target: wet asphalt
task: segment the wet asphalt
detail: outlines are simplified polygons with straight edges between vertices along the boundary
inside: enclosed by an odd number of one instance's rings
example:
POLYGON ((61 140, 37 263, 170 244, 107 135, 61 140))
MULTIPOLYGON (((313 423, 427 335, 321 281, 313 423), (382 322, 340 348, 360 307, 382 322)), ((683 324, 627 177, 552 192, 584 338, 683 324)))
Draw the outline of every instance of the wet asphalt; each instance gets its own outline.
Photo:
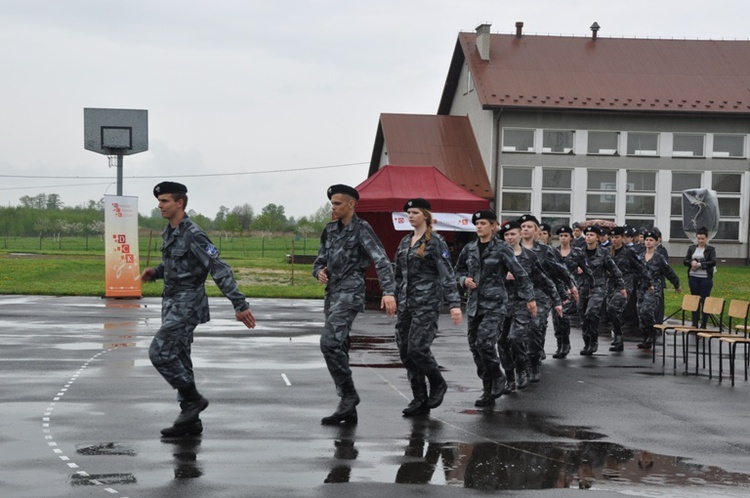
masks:
POLYGON ((373 309, 359 315, 352 334, 351 363, 360 397, 358 425, 349 427, 320 426, 320 418, 333 412, 337 399, 317 343, 323 317, 321 300, 250 300, 259 325, 251 332, 235 321, 228 301, 211 298, 212 321, 198 327, 192 350, 198 387, 211 403, 202 416, 205 432, 197 438, 161 439, 159 430, 171 424, 179 410, 174 393, 148 362, 148 346, 161 321, 159 299, 121 300, 64 297, 0 296, 0 495, 12 497, 257 497, 482 496, 594 496, 737 497, 750 495, 750 388, 741 370, 735 387, 706 375, 685 375, 680 360, 675 372, 669 347, 666 369, 628 342, 624 353, 608 353, 608 340, 602 336, 600 352, 592 357, 579 356, 580 329, 574 329, 574 351, 565 361, 550 358, 556 343, 549 329, 541 382, 515 394, 503 396, 492 409, 481 411, 472 406, 481 391, 466 341, 465 323, 455 327, 444 314, 433 349, 450 387, 443 404, 427 417, 404 419, 400 413, 411 397, 393 340, 394 320, 373 309))

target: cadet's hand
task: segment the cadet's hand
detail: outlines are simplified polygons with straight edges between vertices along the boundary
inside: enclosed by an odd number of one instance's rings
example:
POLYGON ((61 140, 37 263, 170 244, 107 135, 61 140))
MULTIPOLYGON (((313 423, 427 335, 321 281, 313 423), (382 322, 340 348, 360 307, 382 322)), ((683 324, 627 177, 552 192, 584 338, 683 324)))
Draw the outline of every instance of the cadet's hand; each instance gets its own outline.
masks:
POLYGON ((142 273, 140 277, 142 282, 147 282, 152 281, 154 280, 155 270, 152 268, 146 268, 142 273))
POLYGON ((323 269, 318 272, 318 276, 317 277, 318 281, 322 284, 326 284, 328 281, 327 271, 327 267, 324 267, 323 269))
POLYGON ((536 317, 537 315, 537 306, 536 301, 531 301, 527 303, 527 309, 532 317, 536 317))
POLYGON ((510 281, 515 280, 515 279, 514 275, 510 272, 508 272, 506 276, 506 280, 510 281))
POLYGON ((462 313, 460 308, 451 308, 450 310, 451 318, 453 322, 455 325, 459 325, 461 323, 462 319, 462 313))
POLYGON ((627 291, 626 289, 622 289, 620 292, 620 293, 623 297, 627 299, 628 295, 627 296, 627 291))
POLYGON ((256 322, 254 316, 249 308, 242 311, 236 313, 236 319, 244 324, 247 328, 251 329, 255 328, 256 322))
POLYGON ((681 287, 677 287, 676 289, 675 287, 675 292, 678 293, 682 293, 682 291, 681 287))
POLYGON ((579 275, 583 274, 584 270, 580 267, 577 268, 577 272, 579 275))
POLYGON ((563 310, 562 306, 556 306, 555 309, 555 311, 559 318, 563 316, 563 310))
POLYGON ((391 295, 384 295, 381 300, 381 309, 385 309, 386 313, 391 317, 395 315, 397 306, 396 305, 395 297, 391 295))
POLYGON ((653 285, 648 288, 649 293, 653 294, 655 293, 655 289, 653 285))
POLYGON ((579 294, 578 290, 576 286, 574 286, 569 289, 570 293, 574 299, 575 303, 579 301, 579 294))
POLYGON ((472 277, 467 277, 464 281, 464 286, 469 289, 475 289, 478 287, 477 286, 472 277))

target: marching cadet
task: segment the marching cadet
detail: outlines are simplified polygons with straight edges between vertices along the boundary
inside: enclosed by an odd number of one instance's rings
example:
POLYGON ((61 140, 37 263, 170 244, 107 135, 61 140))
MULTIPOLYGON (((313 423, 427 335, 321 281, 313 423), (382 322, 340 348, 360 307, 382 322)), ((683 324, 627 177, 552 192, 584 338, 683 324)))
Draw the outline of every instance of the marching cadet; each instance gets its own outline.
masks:
POLYGON ((546 223, 539 223, 539 230, 537 236, 537 240, 541 243, 546 245, 550 245, 551 235, 552 230, 550 224, 546 223))
POLYGON ((608 280, 613 279, 612 287, 626 299, 627 295, 621 273, 607 249, 599 246, 599 226, 589 225, 584 230, 587 245, 584 252, 588 266, 592 273, 593 282, 587 293, 581 297, 581 302, 579 306, 582 331, 584 342, 584 349, 580 351, 581 355, 588 356, 593 355, 598 349, 598 332, 601 315, 609 284, 608 280))
POLYGON ((617 226, 610 229, 610 238, 611 242, 610 253, 615 263, 621 272, 627 296, 623 295, 615 289, 614 280, 608 279, 606 310, 609 321, 612 327, 613 341, 608 351, 615 352, 620 352, 624 350, 622 330, 624 313, 629 297, 636 291, 636 281, 653 291, 654 289, 651 283, 651 276, 643 263, 634 250, 624 245, 623 235, 626 231, 624 227, 617 226))
POLYGON ((407 201, 403 207, 414 230, 400 241, 395 257, 395 274, 397 307, 396 340, 401 360, 406 369, 414 398, 403 411, 403 416, 414 416, 427 414, 442 403, 446 385, 430 347, 437 334, 437 324, 442 303, 448 302, 453 323, 460 324, 462 317, 459 294, 448 248, 442 236, 432 231, 431 203, 421 197, 407 201), (433 396, 428 398, 427 379, 433 396))
MULTIPOLYGON (((531 382, 538 382, 541 378, 537 367, 535 377, 529 352, 531 343, 540 339, 534 336, 540 325, 535 322, 540 314, 538 308, 536 316, 529 314, 517 300, 518 294, 518 286, 513 275, 506 274, 506 286, 514 304, 511 308, 510 316, 504 322, 500 340, 502 360, 505 371, 517 371, 515 387, 522 390, 531 382)), ((537 254, 521 245, 521 231, 520 224, 516 221, 509 221, 502 225, 499 234, 510 247, 521 266, 531 278, 534 296, 537 303, 542 301, 553 304, 558 311, 562 312, 558 292, 553 283, 544 270, 537 254)), ((513 384, 509 390, 513 391, 513 384)))
POLYGON ((320 341, 320 347, 338 394, 341 398, 335 413, 320 420, 323 425, 337 425, 343 423, 358 423, 356 407, 360 400, 354 385, 349 360, 349 336, 352 324, 357 314, 364 310, 365 292, 365 273, 371 261, 374 262, 382 293, 381 306, 390 317, 396 313, 395 288, 394 276, 391 264, 380 241, 369 224, 356 215, 355 210, 359 195, 356 189, 346 185, 339 184, 329 187, 327 193, 335 220, 327 224, 322 232, 318 254, 313 266, 312 274, 322 284, 326 285, 324 306, 325 322, 320 341))
POLYGON ((651 277, 652 288, 646 287, 647 283, 641 283, 638 292, 638 312, 639 322, 643 335, 643 341, 636 346, 640 349, 651 349, 655 341, 656 333, 653 325, 657 322, 658 311, 661 307, 662 316, 664 306, 662 281, 669 280, 674 286, 676 292, 681 293, 680 279, 669 265, 667 260, 656 249, 660 236, 652 231, 645 231, 644 238, 645 251, 642 256, 646 267, 651 277))
MULTIPOLYGON (((521 226, 521 246, 537 254, 540 263, 545 272, 557 287, 559 295, 556 301, 562 302, 571 298, 578 301, 578 291, 573 277, 559 259, 559 254, 551 247, 534 240, 539 226, 537 218, 530 214, 526 214, 517 219, 521 226)), ((539 314, 531 323, 529 350, 529 357, 531 364, 531 382, 538 382, 541 377, 541 362, 545 357, 544 350, 548 317, 553 306, 544 294, 537 295, 538 299, 539 314)))
MULTIPOLYGON (((560 226, 556 232, 560 244, 556 249, 563 263, 574 277, 580 293, 588 292, 592 276, 582 249, 572 246, 572 238, 573 230, 568 226, 560 226)), ((553 324, 557 341, 557 349, 552 358, 563 359, 570 353, 570 316, 578 313, 578 303, 572 299, 567 299, 563 304, 563 312, 562 316, 553 315, 553 324)))
POLYGON ((501 367, 497 348, 499 331, 507 312, 508 298, 504 282, 505 276, 510 272, 517 280, 517 299, 523 302, 525 307, 531 315, 536 315, 536 304, 531 283, 528 275, 519 264, 508 245, 493 235, 498 221, 496 214, 490 210, 481 210, 472 215, 472 221, 476 227, 478 238, 465 246, 459 256, 456 266, 456 276, 460 285, 467 289, 468 340, 479 378, 483 380, 483 394, 474 404, 481 407, 490 406, 505 392, 506 378, 501 367))
POLYGON ((140 276, 143 283, 163 278, 164 284, 162 303, 162 325, 152 340, 149 350, 149 357, 155 368, 178 393, 181 411, 171 427, 162 429, 161 434, 166 437, 175 437, 201 434, 204 428, 198 414, 207 408, 209 401, 197 391, 191 358, 191 348, 194 330, 199 323, 206 323, 210 319, 208 298, 205 289, 205 282, 209 272, 221 292, 232 302, 237 320, 252 330, 255 326, 255 319, 244 296, 240 291, 231 269, 219 256, 219 252, 202 229, 197 226, 185 212, 188 200, 186 185, 174 182, 162 182, 154 187, 153 192, 162 215, 168 222, 163 232, 162 261, 158 266, 145 269, 140 276))
POLYGON ((572 227, 572 237, 571 246, 579 248, 583 250, 585 248, 586 244, 585 238, 583 234, 583 226, 578 222, 574 222, 571 227, 572 227))
POLYGON ((599 228, 599 246, 607 248, 611 245, 610 237, 609 239, 610 233, 610 228, 603 226, 599 228))

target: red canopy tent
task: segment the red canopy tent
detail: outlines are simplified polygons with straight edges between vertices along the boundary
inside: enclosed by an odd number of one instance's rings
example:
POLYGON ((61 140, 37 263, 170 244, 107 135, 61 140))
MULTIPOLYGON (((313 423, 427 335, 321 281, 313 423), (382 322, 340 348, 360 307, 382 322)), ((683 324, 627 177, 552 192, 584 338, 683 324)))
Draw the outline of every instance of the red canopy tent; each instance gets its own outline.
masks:
MULTIPOLYGON (((391 213, 403 211, 404 204, 410 199, 420 197, 427 199, 431 204, 433 212, 454 213, 471 213, 478 210, 489 209, 490 205, 489 201, 470 192, 457 185, 433 166, 404 166, 386 165, 356 187, 360 197, 356 210, 359 217, 369 222, 382 242, 390 259, 393 260, 399 242, 407 232, 397 232, 393 226, 391 213)), ((367 275, 372 285, 368 287, 368 294, 375 293, 376 275, 372 264, 367 275)), ((442 233, 451 246, 455 239, 453 231, 442 233)))

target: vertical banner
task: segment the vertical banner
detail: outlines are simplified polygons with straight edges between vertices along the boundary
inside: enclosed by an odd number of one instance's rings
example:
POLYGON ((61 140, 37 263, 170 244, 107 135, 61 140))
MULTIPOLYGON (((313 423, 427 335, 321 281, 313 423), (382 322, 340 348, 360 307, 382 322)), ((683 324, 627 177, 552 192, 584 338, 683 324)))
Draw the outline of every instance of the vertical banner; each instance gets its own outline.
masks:
POLYGON ((106 297, 142 297, 141 288, 139 258, 137 197, 127 196, 104 195, 105 211, 105 281, 106 297))

